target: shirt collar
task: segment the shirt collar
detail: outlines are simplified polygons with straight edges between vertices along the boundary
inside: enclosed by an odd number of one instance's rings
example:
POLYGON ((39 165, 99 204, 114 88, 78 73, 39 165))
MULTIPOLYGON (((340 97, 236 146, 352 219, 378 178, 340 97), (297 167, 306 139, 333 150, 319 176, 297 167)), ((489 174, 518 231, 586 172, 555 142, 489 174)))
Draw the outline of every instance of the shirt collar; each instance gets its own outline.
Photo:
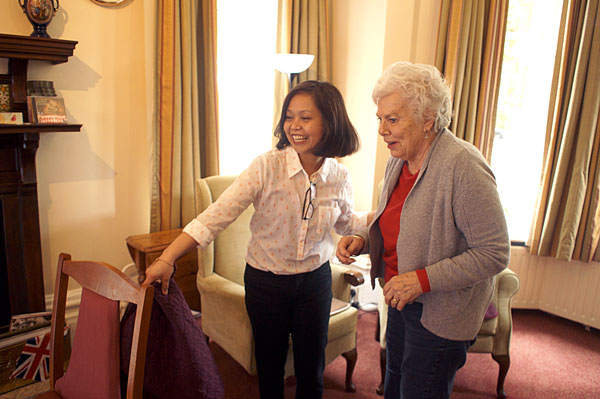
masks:
MULTIPOLYGON (((300 161, 298 153, 289 145, 284 148, 285 153, 287 169, 288 178, 291 178, 295 175, 303 170, 302 165, 300 161)), ((332 162, 335 162, 335 160, 331 158, 325 158, 324 162, 315 174, 316 180, 312 182, 316 183, 320 181, 326 182, 328 176, 332 167, 332 162)))

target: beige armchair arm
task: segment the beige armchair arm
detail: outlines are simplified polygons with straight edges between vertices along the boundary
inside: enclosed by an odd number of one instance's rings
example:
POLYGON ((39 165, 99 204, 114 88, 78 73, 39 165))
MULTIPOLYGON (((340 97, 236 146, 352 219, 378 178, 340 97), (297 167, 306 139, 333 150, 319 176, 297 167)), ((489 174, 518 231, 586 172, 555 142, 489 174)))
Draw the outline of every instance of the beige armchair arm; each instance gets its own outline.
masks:
POLYGON ((349 269, 342 265, 331 263, 332 277, 332 291, 335 298, 342 300, 346 302, 350 302, 350 286, 357 286, 365 282, 362 273, 349 269))
POLYGON ((344 280, 349 284, 353 286, 357 286, 363 284, 365 280, 363 274, 357 271, 351 270, 346 270, 344 273, 344 280))
POLYGON ((516 294, 519 289, 519 280, 516 274, 511 270, 506 268, 496 276, 497 281, 498 297, 496 306, 498 311, 498 322, 497 329, 494 340, 494 344, 492 352, 493 355, 509 355, 509 351, 512 326, 512 317, 510 301, 512 297, 516 294))

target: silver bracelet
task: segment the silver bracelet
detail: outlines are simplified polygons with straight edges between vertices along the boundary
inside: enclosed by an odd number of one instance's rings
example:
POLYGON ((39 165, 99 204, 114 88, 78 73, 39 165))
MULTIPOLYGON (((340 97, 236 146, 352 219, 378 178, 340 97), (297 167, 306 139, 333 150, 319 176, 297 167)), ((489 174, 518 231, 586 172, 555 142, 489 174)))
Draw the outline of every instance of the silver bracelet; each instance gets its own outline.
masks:
POLYGON ((159 260, 165 263, 173 268, 173 271, 170 277, 171 279, 175 275, 177 267, 175 262, 172 264, 163 259, 159 257, 159 258, 156 259, 159 260))

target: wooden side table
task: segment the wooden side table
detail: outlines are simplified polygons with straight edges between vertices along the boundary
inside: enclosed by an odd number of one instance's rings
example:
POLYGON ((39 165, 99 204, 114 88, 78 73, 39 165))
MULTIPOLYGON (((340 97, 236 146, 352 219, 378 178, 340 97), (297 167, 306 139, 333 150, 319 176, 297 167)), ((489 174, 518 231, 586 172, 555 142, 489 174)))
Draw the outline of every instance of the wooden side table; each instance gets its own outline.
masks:
MULTIPOLYGON (((171 242, 181 233, 182 229, 175 229, 166 231, 130 236, 126 238, 126 241, 129 252, 138 270, 138 281, 141 282, 145 279, 145 271, 171 242)), ((177 261, 177 271, 174 278, 181 290, 191 309, 200 311, 201 307, 200 296, 196 283, 196 279, 198 268, 197 250, 192 250, 177 261)))

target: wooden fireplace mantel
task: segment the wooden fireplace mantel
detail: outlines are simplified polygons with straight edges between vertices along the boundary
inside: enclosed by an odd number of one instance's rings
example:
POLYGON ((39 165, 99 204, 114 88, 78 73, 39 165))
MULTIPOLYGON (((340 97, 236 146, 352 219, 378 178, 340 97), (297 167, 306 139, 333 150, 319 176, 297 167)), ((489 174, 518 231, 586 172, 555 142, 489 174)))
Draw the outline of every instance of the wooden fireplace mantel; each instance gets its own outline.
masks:
POLYGON ((8 74, 0 74, 0 83, 8 83, 10 87, 10 107, 12 112, 22 112, 25 123, 18 125, 0 125, 0 264, 6 272, 6 276, 0 276, 0 309, 0 325, 6 324, 11 315, 25 313, 45 311, 45 302, 39 219, 35 157, 39 142, 39 135, 52 132, 76 132, 81 130, 82 124, 36 124, 28 123, 27 110, 27 69, 29 60, 46 61, 55 64, 66 62, 73 53, 77 41, 42 38, 4 34, 0 34, 0 58, 8 58, 8 74))
MULTIPOLYGON (((72 55, 77 42, 75 41, 4 34, 0 34, 0 58, 8 58, 8 75, 0 75, 0 83, 5 82, 10 83, 11 103, 11 111, 23 113, 24 121, 28 122, 27 111, 27 72, 29 60, 46 61, 56 64, 67 62, 72 55)), ((20 126, 30 132, 53 131, 71 131, 81 129, 81 124, 78 128, 72 127, 45 127, 39 126, 39 130, 31 130, 36 127, 21 125, 0 125, 0 133, 6 133, 15 131, 14 126, 20 126)))
POLYGON ((76 41, 46 38, 41 38, 0 33, 0 58, 32 60, 49 61, 53 63, 62 63, 68 61, 68 57, 72 56, 74 50, 77 43, 76 41))

